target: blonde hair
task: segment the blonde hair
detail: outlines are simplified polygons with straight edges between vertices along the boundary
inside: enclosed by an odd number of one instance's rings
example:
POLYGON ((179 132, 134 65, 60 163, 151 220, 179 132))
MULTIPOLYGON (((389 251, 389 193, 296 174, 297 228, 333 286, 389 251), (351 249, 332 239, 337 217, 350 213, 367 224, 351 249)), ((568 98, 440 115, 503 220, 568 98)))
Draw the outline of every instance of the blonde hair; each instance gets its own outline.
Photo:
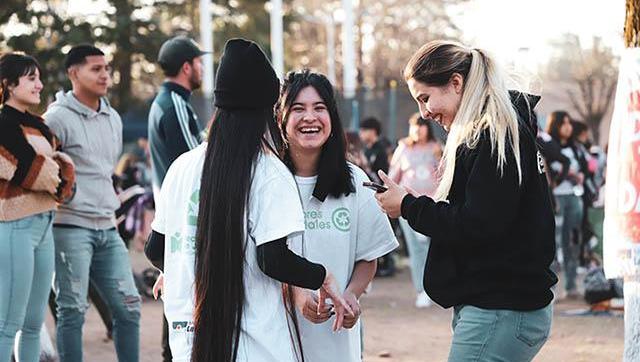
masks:
POLYGON ((434 196, 435 201, 442 201, 447 199, 453 181, 457 150, 462 144, 472 150, 476 147, 482 134, 488 129, 493 154, 497 154, 497 170, 502 176, 504 167, 507 162, 507 147, 510 147, 515 158, 520 184, 522 181, 517 114, 511 103, 505 77, 495 62, 485 51, 478 49, 471 49, 455 42, 436 40, 423 45, 411 58, 404 69, 404 80, 412 79, 431 86, 446 86, 455 72, 464 78, 464 87, 459 108, 451 125, 440 167, 441 180, 434 196))

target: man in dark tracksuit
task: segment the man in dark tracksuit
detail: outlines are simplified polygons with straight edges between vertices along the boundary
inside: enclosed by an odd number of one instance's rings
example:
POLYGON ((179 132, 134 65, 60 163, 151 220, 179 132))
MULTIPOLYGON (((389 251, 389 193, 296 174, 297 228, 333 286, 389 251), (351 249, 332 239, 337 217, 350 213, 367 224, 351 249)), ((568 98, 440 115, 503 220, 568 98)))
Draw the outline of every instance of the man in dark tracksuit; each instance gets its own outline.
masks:
MULTIPOLYGON (((200 87, 202 80, 202 64, 201 57, 204 53, 192 39, 183 36, 179 36, 168 40, 161 47, 158 57, 158 62, 165 74, 166 78, 153 102, 149 113, 148 124, 149 145, 152 163, 154 195, 157 195, 171 163, 182 154, 198 146, 202 141, 202 129, 195 113, 189 102, 189 98, 192 91, 200 87)), ((164 317, 163 334, 163 361, 172 361, 168 338, 168 323, 164 317)))
POLYGON ((158 61, 166 77, 166 81, 162 85, 150 108, 148 123, 149 140, 153 171, 153 187, 159 189, 166 173, 172 162, 183 153, 197 147, 202 141, 202 128, 192 107, 188 101, 192 91, 200 87, 202 80, 202 65, 201 56, 206 53, 201 51, 193 40, 181 36, 170 39, 163 44, 159 52, 158 61))

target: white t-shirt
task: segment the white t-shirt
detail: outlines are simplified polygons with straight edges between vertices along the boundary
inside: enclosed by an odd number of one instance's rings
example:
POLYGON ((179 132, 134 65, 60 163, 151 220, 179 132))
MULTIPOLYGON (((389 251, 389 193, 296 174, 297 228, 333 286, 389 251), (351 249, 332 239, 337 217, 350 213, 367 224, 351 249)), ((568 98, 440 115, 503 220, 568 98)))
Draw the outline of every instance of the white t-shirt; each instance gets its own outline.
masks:
MULTIPOLYGON (((289 242, 290 249, 311 261, 324 265, 326 269, 334 275, 342 291, 348 286, 356 261, 372 261, 395 249, 398 244, 387 217, 382 211, 376 202, 373 191, 362 186, 363 181, 370 181, 363 170, 354 165, 350 164, 356 192, 336 199, 330 195, 322 202, 312 196, 317 177, 296 177, 303 205, 305 217, 305 235, 291 238, 289 242)), ((336 333, 331 332, 334 317, 321 324, 314 324, 306 320, 302 315, 298 314, 304 355, 307 362, 342 361, 361 361, 360 325, 359 321, 353 328, 336 333)))
MULTIPOLYGON (((295 182, 289 170, 275 155, 261 154, 256 161, 249 197, 246 252, 244 273, 245 301, 238 351, 238 362, 281 362, 296 361, 282 296, 281 283, 265 275, 258 267, 256 257, 256 246, 295 234, 301 234, 304 229, 304 218, 295 182)), ((169 339, 174 361, 190 361, 193 335, 195 245, 200 181, 207 143, 205 143, 179 157, 171 166, 164 180, 156 207, 156 215, 151 227, 157 232, 165 235, 164 284, 164 309, 169 325, 169 339)))

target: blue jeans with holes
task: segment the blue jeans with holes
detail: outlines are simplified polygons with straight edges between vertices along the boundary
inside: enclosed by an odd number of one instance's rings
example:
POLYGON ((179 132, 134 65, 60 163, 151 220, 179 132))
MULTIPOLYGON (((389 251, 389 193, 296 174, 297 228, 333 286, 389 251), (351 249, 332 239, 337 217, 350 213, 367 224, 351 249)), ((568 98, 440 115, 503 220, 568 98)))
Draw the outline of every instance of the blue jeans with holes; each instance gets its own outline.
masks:
POLYGON ((10 361, 17 331, 21 330, 17 354, 20 361, 31 362, 38 361, 40 352, 40 330, 43 323, 54 270, 54 247, 51 229, 54 216, 54 211, 49 211, 13 221, 0 222, 0 362, 6 362, 10 361))
POLYGON ((453 331, 453 338, 448 362, 530 362, 540 350, 548 338, 551 327, 553 310, 552 303, 542 309, 531 311, 497 310, 483 309, 468 305, 455 306, 452 323, 453 331))
POLYGON ((94 230, 78 227, 53 227, 56 250, 55 257, 56 270, 55 283, 57 310, 57 346, 61 362, 74 361, 82 361, 82 330, 86 311, 88 307, 87 298, 89 278, 103 297, 113 316, 113 338, 119 362, 137 362, 139 358, 139 328, 141 301, 135 286, 127 249, 115 228, 106 230, 94 230))

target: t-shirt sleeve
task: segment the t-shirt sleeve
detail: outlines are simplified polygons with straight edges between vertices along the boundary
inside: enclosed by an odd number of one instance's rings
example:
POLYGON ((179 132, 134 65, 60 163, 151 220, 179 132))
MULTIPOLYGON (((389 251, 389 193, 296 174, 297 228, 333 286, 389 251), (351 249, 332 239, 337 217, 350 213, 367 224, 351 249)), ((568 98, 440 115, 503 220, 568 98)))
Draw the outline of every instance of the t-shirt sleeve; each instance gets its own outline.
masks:
POLYGON ((304 216, 297 188, 292 175, 283 173, 279 170, 272 170, 269 177, 255 178, 252 187, 249 209, 249 232, 257 246, 289 236, 304 231, 304 216))
POLYGON ((152 230, 158 233, 166 235, 166 215, 169 202, 168 201, 169 196, 176 192, 173 180, 174 176, 173 168, 170 168, 165 178, 161 188, 157 195, 157 199, 155 199, 155 214, 151 226, 152 230))
POLYGON ((380 207, 376 202, 373 191, 362 187, 358 187, 356 192, 361 193, 358 209, 358 214, 357 237, 355 259, 357 261, 371 261, 377 258, 385 255, 398 247, 398 243, 387 216, 383 213, 380 207))

